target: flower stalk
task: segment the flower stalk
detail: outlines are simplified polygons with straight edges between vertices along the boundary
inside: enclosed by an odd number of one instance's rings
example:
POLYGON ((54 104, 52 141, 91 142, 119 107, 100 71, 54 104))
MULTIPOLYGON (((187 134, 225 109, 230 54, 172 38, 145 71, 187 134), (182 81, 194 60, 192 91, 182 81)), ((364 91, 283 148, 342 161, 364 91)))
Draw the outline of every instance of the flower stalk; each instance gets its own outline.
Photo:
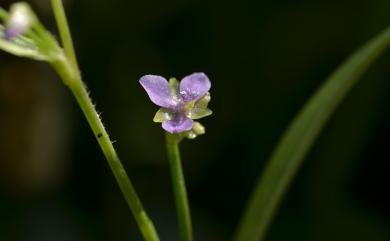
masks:
POLYGON ((160 123, 166 134, 166 144, 171 173, 174 194, 177 213, 180 241, 193 241, 191 218, 184 177, 180 158, 179 145, 180 141, 184 138, 193 139, 200 135, 205 134, 205 127, 195 120, 211 115, 212 111, 208 107, 210 100, 210 94, 211 82, 205 73, 198 72, 184 77, 179 83, 174 77, 168 80, 161 76, 155 75, 144 75, 139 81, 153 103, 161 107, 154 116, 153 121, 160 123))
POLYGON ((185 180, 182 167, 179 148, 179 144, 182 138, 182 137, 176 134, 171 134, 166 131, 166 146, 170 165, 171 175, 175 200, 178 221, 180 241, 193 241, 191 217, 189 205, 185 183, 185 180))

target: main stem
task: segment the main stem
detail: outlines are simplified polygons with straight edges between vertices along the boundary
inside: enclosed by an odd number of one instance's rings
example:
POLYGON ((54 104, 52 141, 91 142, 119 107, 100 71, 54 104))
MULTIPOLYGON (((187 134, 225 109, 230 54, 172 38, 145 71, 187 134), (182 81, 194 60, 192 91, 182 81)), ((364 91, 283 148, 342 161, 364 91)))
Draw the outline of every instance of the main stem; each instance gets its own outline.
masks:
POLYGON ((65 85, 67 85, 76 99, 88 122, 104 154, 122 192, 133 214, 143 236, 146 241, 159 241, 158 235, 153 224, 149 218, 118 156, 94 106, 82 81, 72 40, 63 5, 61 0, 52 0, 52 5, 64 50, 59 50, 57 56, 50 62, 54 68, 61 77, 65 85))
POLYGON ((172 134, 166 133, 166 144, 168 156, 170 164, 171 174, 174 192, 178 220, 180 239, 182 241, 193 241, 191 219, 189 206, 185 184, 185 181, 181 163, 179 148, 179 144, 181 137, 172 134))
POLYGON ((132 212, 145 240, 150 241, 159 241, 159 238, 153 224, 146 213, 142 204, 118 156, 106 131, 97 113, 78 72, 72 68, 73 65, 69 63, 67 58, 64 55, 63 58, 59 58, 51 63, 52 65, 57 72, 71 91, 76 99, 88 122, 103 152, 114 175, 125 198, 132 212))

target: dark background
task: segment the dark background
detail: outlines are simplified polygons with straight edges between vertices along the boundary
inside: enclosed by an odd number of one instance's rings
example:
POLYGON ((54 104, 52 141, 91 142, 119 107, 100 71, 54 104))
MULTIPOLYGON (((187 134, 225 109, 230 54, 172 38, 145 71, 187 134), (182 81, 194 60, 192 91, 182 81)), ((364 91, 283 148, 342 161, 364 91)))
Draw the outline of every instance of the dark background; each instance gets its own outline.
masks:
MULTIPOLYGON (((182 155, 191 203, 196 241, 230 241, 245 202, 256 179, 279 138, 297 112, 331 72, 351 53, 390 24, 390 0, 357 1, 351 0, 301 0, 187 1, 74 0, 65 2, 84 79, 123 162, 163 240, 176 241, 175 213, 162 129, 151 120, 157 108, 152 104, 137 81, 143 74, 153 74, 180 78, 193 72, 204 71, 212 81, 212 116, 201 120, 207 128, 207 135, 182 143, 182 155)), ((17 58, 1 52, 0 64, 0 241, 110 241, 141 240, 137 228, 96 141, 74 99, 55 74, 46 64, 17 58)), ((335 113, 310 152, 284 200, 267 237, 267 241, 368 241, 390 241, 389 173, 390 97, 390 56, 388 52, 371 67, 335 113)), ((48 0, 30 2, 48 28, 55 32, 54 21, 48 0)), ((0 0, 1 6, 7 8, 11 1, 0 0)))

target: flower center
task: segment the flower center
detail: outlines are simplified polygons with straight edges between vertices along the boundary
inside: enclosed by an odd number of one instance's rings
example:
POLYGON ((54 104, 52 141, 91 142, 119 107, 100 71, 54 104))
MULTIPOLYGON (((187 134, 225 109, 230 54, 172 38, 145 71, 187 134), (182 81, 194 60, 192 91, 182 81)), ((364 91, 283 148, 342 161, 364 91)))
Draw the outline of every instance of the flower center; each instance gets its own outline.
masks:
POLYGON ((180 95, 185 102, 196 99, 199 95, 199 92, 194 90, 192 90, 188 88, 185 90, 180 91, 180 95))

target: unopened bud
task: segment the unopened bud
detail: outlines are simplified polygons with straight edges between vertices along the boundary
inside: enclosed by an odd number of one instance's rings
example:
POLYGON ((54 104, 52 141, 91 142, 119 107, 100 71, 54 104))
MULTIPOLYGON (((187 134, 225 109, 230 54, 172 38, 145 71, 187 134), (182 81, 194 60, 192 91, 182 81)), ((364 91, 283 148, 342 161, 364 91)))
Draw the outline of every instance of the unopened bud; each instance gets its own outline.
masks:
POLYGON ((12 5, 10 9, 10 13, 9 18, 6 24, 5 36, 4 37, 8 40, 10 40, 26 32, 30 27, 32 23, 32 15, 31 10, 28 4, 24 3, 17 3, 13 5, 12 5))
POLYGON ((205 127, 201 124, 198 122, 194 122, 193 125, 192 129, 194 133, 198 136, 198 135, 202 135, 205 134, 205 127))

